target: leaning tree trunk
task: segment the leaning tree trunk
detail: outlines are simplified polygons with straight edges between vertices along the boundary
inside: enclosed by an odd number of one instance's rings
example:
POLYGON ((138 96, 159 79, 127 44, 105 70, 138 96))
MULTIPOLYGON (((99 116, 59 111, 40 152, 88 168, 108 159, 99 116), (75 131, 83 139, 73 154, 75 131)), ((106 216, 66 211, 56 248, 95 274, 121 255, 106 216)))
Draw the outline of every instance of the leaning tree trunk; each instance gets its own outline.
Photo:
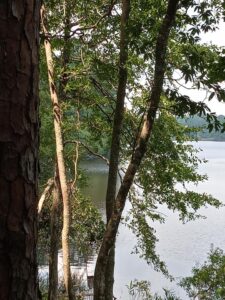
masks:
POLYGON ((38 185, 38 148, 39 140, 38 133, 39 129, 38 114, 38 58, 39 36, 39 0, 9 1, 0 1, 0 299, 27 300, 37 300, 37 272, 36 253, 38 185))
POLYGON ((104 288, 105 274, 109 258, 110 250, 114 245, 116 236, 128 193, 133 182, 135 175, 146 152, 148 141, 151 135, 154 122, 157 110, 158 109, 163 86, 164 75, 166 67, 166 53, 170 31, 175 18, 177 7, 179 0, 169 0, 167 11, 159 31, 155 51, 155 68, 153 84, 150 96, 149 98, 147 112, 145 116, 143 125, 138 136, 135 149, 119 190, 115 202, 112 214, 107 226, 99 252, 96 265, 94 279, 94 300, 105 300, 104 293, 104 288))
MULTIPOLYGON (((117 93, 117 100, 116 104, 114 121, 113 126, 112 138, 110 152, 110 156, 109 171, 107 188, 106 199, 106 209, 107 223, 108 223, 112 214, 116 194, 116 190, 118 171, 119 161, 120 145, 122 125, 124 116, 124 104, 126 91, 127 77, 127 70, 126 66, 128 55, 128 36, 127 27, 129 18, 130 6, 130 0, 123 0, 122 3, 121 30, 120 28, 120 46, 119 69, 119 79, 117 93)), ((105 276, 105 283, 104 281, 105 289, 105 300, 113 300, 114 269, 115 259, 115 244, 110 250, 105 276)))
POLYGON ((41 11, 42 23, 42 27, 45 38, 44 41, 46 56, 48 72, 49 85, 54 117, 54 126, 56 145, 56 154, 58 169, 61 192, 63 203, 63 220, 62 239, 63 261, 63 265, 64 281, 66 290, 69 300, 73 299, 71 274, 70 267, 69 239, 70 221, 70 205, 68 189, 66 175, 66 171, 63 150, 63 141, 61 123, 61 115, 60 106, 57 94, 56 86, 54 80, 54 70, 51 44, 49 40, 49 34, 45 26, 44 11, 44 7, 43 5, 41 11))
POLYGON ((50 243, 49 264, 49 283, 48 300, 57 300, 58 298, 58 260, 59 238, 59 225, 60 217, 59 219, 60 197, 61 194, 60 189, 60 185, 58 176, 57 163, 56 165, 55 175, 54 182, 54 187, 52 195, 53 197, 52 205, 51 210, 50 233, 50 243))

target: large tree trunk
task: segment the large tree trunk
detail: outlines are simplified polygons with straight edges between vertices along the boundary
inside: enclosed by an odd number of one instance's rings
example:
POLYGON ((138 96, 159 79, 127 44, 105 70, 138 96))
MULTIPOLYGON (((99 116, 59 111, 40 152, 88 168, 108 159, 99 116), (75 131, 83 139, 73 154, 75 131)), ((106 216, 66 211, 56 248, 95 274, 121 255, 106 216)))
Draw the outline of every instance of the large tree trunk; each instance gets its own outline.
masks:
POLYGON ((0 8, 0 299, 21 300, 37 300, 37 272, 36 253, 38 185, 38 146, 39 140, 38 133, 39 129, 38 114, 38 58, 39 36, 39 1, 0 1, 0 8))
POLYGON ((165 16, 158 34, 155 53, 155 69, 153 85, 150 95, 146 114, 144 120, 144 122, 136 142, 136 146, 130 162, 117 195, 115 202, 114 208, 106 229, 97 260, 94 278, 94 300, 105 300, 104 291, 105 274, 109 258, 110 250, 114 245, 116 236, 128 193, 133 182, 136 173, 139 167, 143 157, 146 152, 148 141, 151 135, 156 113, 159 105, 161 93, 162 92, 164 76, 166 65, 166 52, 170 30, 174 21, 179 0, 169 0, 166 16, 165 16))
POLYGON ((68 190, 66 175, 66 171, 63 150, 63 141, 61 123, 61 113, 60 106, 57 94, 56 86, 54 80, 54 71, 51 45, 49 39, 48 40, 49 34, 44 23, 44 6, 42 6, 41 12, 42 20, 42 24, 43 32, 45 36, 44 44, 45 48, 48 72, 49 85, 54 117, 54 126, 56 145, 56 154, 58 167, 59 177, 61 192, 63 203, 63 220, 62 239, 63 261, 63 265, 64 281, 67 295, 69 298, 69 300, 73 299, 72 288, 72 284, 70 266, 69 240, 70 220, 70 204, 68 190))
POLYGON ((58 298, 58 259, 59 239, 59 232, 60 234, 59 226, 59 222, 60 194, 61 194, 60 189, 60 185, 58 175, 57 164, 56 166, 55 176, 54 180, 53 199, 51 210, 50 234, 50 243, 49 264, 49 285, 48 300, 57 300, 58 298))
MULTIPOLYGON (((127 27, 129 18, 130 6, 130 0, 122 0, 122 8, 120 40, 120 46, 119 69, 119 79, 117 93, 117 99, 113 127, 110 156, 109 170, 107 190, 106 197, 106 208, 107 224, 111 217, 116 194, 116 189, 118 172, 119 160, 120 145, 122 125, 124 116, 124 104, 126 91, 127 77, 127 70, 126 66, 128 55, 128 36, 127 27)), ((113 300, 114 269, 115 259, 115 244, 110 250, 108 262, 105 275, 105 293, 105 300, 113 300)))

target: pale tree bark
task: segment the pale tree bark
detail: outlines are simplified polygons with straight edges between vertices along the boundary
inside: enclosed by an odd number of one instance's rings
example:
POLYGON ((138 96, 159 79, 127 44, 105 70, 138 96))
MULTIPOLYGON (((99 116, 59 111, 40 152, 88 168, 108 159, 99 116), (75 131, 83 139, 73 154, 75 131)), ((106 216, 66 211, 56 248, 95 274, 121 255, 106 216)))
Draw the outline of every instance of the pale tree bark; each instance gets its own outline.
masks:
POLYGON ((53 108, 54 120, 54 126, 56 145, 56 153, 58 169, 60 186, 63 204, 63 220, 62 239, 63 261, 63 265, 64 281, 67 295, 70 300, 73 299, 72 288, 72 283, 70 265, 69 238, 70 222, 71 217, 70 214, 70 205, 68 189, 66 175, 66 171, 63 150, 63 142, 61 122, 61 115, 60 104, 58 98, 56 87, 54 80, 54 70, 51 44, 49 40, 49 34, 45 24, 44 14, 45 10, 42 4, 41 14, 42 22, 42 29, 45 37, 44 42, 47 63, 49 84, 51 99, 53 108))
POLYGON ((49 265, 49 285, 48 300, 57 300, 58 298, 58 258, 59 240, 59 236, 60 230, 59 226, 60 216, 59 218, 60 212, 59 210, 60 206, 60 193, 61 195, 60 189, 60 185, 59 181, 57 165, 56 164, 56 168, 54 182, 54 187, 52 195, 53 197, 52 205, 51 210, 50 233, 50 242, 49 265))
POLYGON ((134 151, 126 172, 116 197, 115 203, 112 214, 107 226, 100 249, 97 260, 96 265, 94 279, 94 300, 105 300, 105 288, 104 284, 105 280, 105 273, 109 257, 110 250, 114 245, 116 236, 126 201, 127 196, 134 179, 135 175, 146 152, 148 142, 151 135, 154 122, 158 108, 162 91, 165 71, 166 67, 166 53, 170 31, 174 21, 179 0, 169 0, 166 14, 160 27, 156 44, 155 55, 155 67, 153 84, 149 98, 147 110, 146 114, 144 118, 143 125, 139 133, 134 151))
POLYGON ((39 104, 38 93, 38 59, 39 37, 39 1, 0 1, 0 8, 0 299, 21 300, 37 300, 37 274, 36 251, 37 227, 38 179, 38 156, 39 132, 38 109, 39 104))
MULTIPOLYGON (((107 224, 111 217, 116 194, 117 179, 118 173, 119 161, 120 145, 122 125, 124 116, 124 104, 126 92, 127 76, 127 69, 126 65, 128 57, 128 24, 130 9, 130 0, 123 0, 122 3, 121 28, 120 29, 120 45, 119 68, 119 76, 117 93, 117 97, 113 127, 112 138, 110 152, 110 158, 108 180, 106 198, 106 208, 107 224)), ((114 269, 115 261, 115 243, 110 250, 109 257, 106 269, 105 278, 105 300, 113 300, 114 269)))
POLYGON ((63 17, 64 15, 63 22, 63 39, 62 60, 62 73, 60 77, 60 84, 59 91, 61 99, 66 100, 67 97, 66 88, 69 78, 67 70, 70 62, 71 54, 71 39, 70 35, 71 23, 71 3, 69 1, 65 0, 64 3, 63 8, 64 12, 63 17))
POLYGON ((44 202, 45 202, 46 198, 48 198, 50 195, 52 191, 53 185, 54 187, 54 182, 53 178, 50 178, 47 182, 46 186, 39 200, 38 205, 38 213, 39 217, 40 217, 44 202))

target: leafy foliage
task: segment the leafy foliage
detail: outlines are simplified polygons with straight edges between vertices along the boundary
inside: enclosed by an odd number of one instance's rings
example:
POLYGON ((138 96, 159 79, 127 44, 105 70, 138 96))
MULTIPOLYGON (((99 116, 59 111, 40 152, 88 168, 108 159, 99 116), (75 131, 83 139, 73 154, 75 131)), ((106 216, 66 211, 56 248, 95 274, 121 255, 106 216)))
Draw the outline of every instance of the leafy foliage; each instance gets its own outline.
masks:
POLYGON ((143 280, 144 281, 139 281, 135 279, 133 282, 132 280, 128 286, 127 286, 130 297, 131 300, 181 300, 180 298, 176 297, 174 293, 165 289, 163 289, 165 294, 163 297, 156 294, 154 295, 152 295, 151 290, 151 286, 150 282, 143 280))
POLYGON ((146 281, 139 281, 135 279, 135 280, 130 282, 128 286, 127 286, 129 294, 130 295, 132 300, 136 300, 140 299, 145 300, 149 300, 153 299, 152 296, 151 292, 150 290, 151 286, 150 282, 146 281))
POLYGON ((101 216, 98 210, 93 204, 90 199, 84 198, 80 193, 74 197, 72 204, 72 208, 73 212, 72 217, 72 228, 71 233, 72 239, 75 243, 77 250, 84 254, 90 246, 91 244, 97 246, 101 240, 103 236, 105 226, 101 216))
MULTIPOLYGON (((102 238, 105 226, 101 216, 98 210, 93 204, 90 199, 83 197, 78 191, 73 195, 71 203, 72 214, 71 231, 71 240, 73 245, 75 245, 77 251, 83 255, 87 255, 92 247, 93 246, 97 248, 102 238)), ((39 243, 48 247, 49 243, 50 226, 49 213, 51 209, 51 205, 52 201, 51 196, 46 202, 42 210, 41 216, 39 220, 39 243)), ((62 228, 62 219, 59 215, 59 228, 62 228)))
MULTIPOLYGON (((223 86, 224 76, 225 54, 224 49, 211 45, 201 44, 200 32, 214 31, 222 17, 223 8, 219 0, 202 1, 181 0, 175 25, 172 31, 167 53, 167 67, 159 114, 155 123, 153 135, 145 158, 135 180, 136 188, 132 190, 130 197, 132 205, 130 216, 126 220, 137 235, 138 243, 136 249, 149 263, 153 263, 156 269, 168 274, 165 266, 155 252, 156 239, 154 229, 150 224, 155 220, 163 222, 163 218, 158 209, 161 204, 166 204, 169 209, 178 211, 183 222, 198 217, 197 211, 201 206, 212 205, 219 207, 221 203, 209 195, 196 193, 186 189, 187 183, 197 183, 208 178, 204 175, 199 175, 197 171, 198 165, 203 162, 197 156, 197 151, 189 144, 197 130, 178 124, 177 117, 187 117, 195 115, 205 116, 209 131, 220 130, 225 127, 203 102, 198 102, 180 91, 180 87, 189 85, 196 90, 204 89, 208 91, 208 100, 216 98, 220 101, 225 101, 225 95, 223 86)), ((118 79, 119 29, 121 8, 120 3, 105 0, 91 1, 60 1, 50 0, 48 4, 51 40, 55 56, 56 79, 61 99, 62 121, 68 178, 72 179, 75 172, 74 167, 75 143, 81 142, 98 154, 107 155, 109 151, 112 123, 114 115, 118 79)), ((129 27, 129 39, 128 80, 126 99, 125 118, 123 127, 120 163, 125 166, 134 149, 138 130, 141 126, 149 99, 154 69, 155 55, 154 50, 161 19, 165 12, 167 1, 146 0, 142 1, 134 0, 132 6, 129 27)), ((97 212, 92 206, 91 202, 78 193, 73 200, 74 211, 73 218, 73 235, 77 246, 84 250, 86 242, 101 239, 103 227, 97 212)), ((42 100, 41 111, 42 120, 41 139, 41 183, 52 177, 55 153, 50 103, 46 85, 46 70, 41 51, 41 96, 42 100)), ((79 147, 79 159, 88 154, 83 148, 79 147)), ((78 177, 79 183, 82 176, 79 172, 78 177)))
POLYGON ((221 128, 218 131, 214 130, 209 131, 209 125, 205 119, 204 117, 192 116, 194 117, 184 118, 185 119, 178 118, 178 121, 182 124, 192 128, 196 128, 196 132, 191 133, 193 136, 200 140, 217 141, 223 141, 225 140, 224 129, 223 130, 224 126, 225 117, 221 115, 217 116, 217 121, 220 123, 217 125, 221 128))
POLYGON ((199 207, 211 205, 217 207, 222 205, 218 200, 207 194, 202 194, 188 190, 187 184, 192 183, 196 184, 207 179, 207 175, 199 175, 197 171, 199 164, 206 162, 198 158, 198 150, 190 142, 192 139, 192 129, 178 123, 175 117, 168 111, 163 110, 158 117, 155 124, 153 134, 145 157, 135 180, 135 185, 130 194, 130 199, 132 206, 129 217, 125 218, 128 225, 137 236, 138 242, 135 248, 135 253, 139 253, 148 263, 152 264, 156 270, 161 270, 165 275, 169 276, 165 265, 160 259, 155 252, 155 248, 157 241, 153 224, 154 221, 164 222, 164 217, 160 212, 160 205, 167 205, 168 208, 179 213, 180 219, 184 222, 195 219, 199 217, 198 211, 199 207))
POLYGON ((203 265, 194 267, 192 270, 192 276, 187 277, 182 280, 180 284, 186 291, 188 295, 191 299, 196 299, 197 296, 199 299, 212 300, 220 300, 224 299, 225 295, 225 275, 224 271, 225 267, 225 255, 222 250, 218 248, 214 249, 212 248, 208 256, 207 261, 205 261, 203 265))

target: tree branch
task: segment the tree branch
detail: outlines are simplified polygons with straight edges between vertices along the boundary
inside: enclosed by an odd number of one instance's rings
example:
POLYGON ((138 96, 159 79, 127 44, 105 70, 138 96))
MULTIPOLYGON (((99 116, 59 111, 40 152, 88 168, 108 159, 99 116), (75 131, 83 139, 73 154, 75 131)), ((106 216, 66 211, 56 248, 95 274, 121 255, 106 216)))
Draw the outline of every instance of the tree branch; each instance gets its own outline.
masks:
POLYGON ((95 156, 101 159, 107 163, 108 166, 109 164, 109 160, 104 156, 100 154, 95 152, 88 146, 84 143, 80 141, 74 140, 68 140, 64 142, 64 145, 69 144, 77 144, 77 143, 84 147, 86 150, 94 156, 95 156))
POLYGON ((40 215, 42 210, 43 204, 46 198, 48 198, 50 195, 51 194, 54 183, 54 179, 53 178, 49 178, 51 179, 48 179, 46 186, 39 200, 38 205, 38 215, 40 215))
MULTIPOLYGON (((111 248, 113 247, 120 222, 125 205, 127 196, 134 180, 135 175, 147 150, 147 145, 152 132, 154 122, 159 104, 163 86, 165 70, 166 70, 166 56, 169 36, 171 28, 174 22, 179 0, 168 0, 167 11, 159 30, 155 50, 155 67, 153 85, 149 97, 147 105, 147 111, 143 121, 143 125, 138 135, 136 146, 120 187, 116 197, 114 208, 106 229, 100 249, 96 264, 95 273, 95 282, 98 280, 104 280, 104 276, 108 261, 111 248)), ((96 294, 94 291, 94 299, 97 299, 96 294)))

